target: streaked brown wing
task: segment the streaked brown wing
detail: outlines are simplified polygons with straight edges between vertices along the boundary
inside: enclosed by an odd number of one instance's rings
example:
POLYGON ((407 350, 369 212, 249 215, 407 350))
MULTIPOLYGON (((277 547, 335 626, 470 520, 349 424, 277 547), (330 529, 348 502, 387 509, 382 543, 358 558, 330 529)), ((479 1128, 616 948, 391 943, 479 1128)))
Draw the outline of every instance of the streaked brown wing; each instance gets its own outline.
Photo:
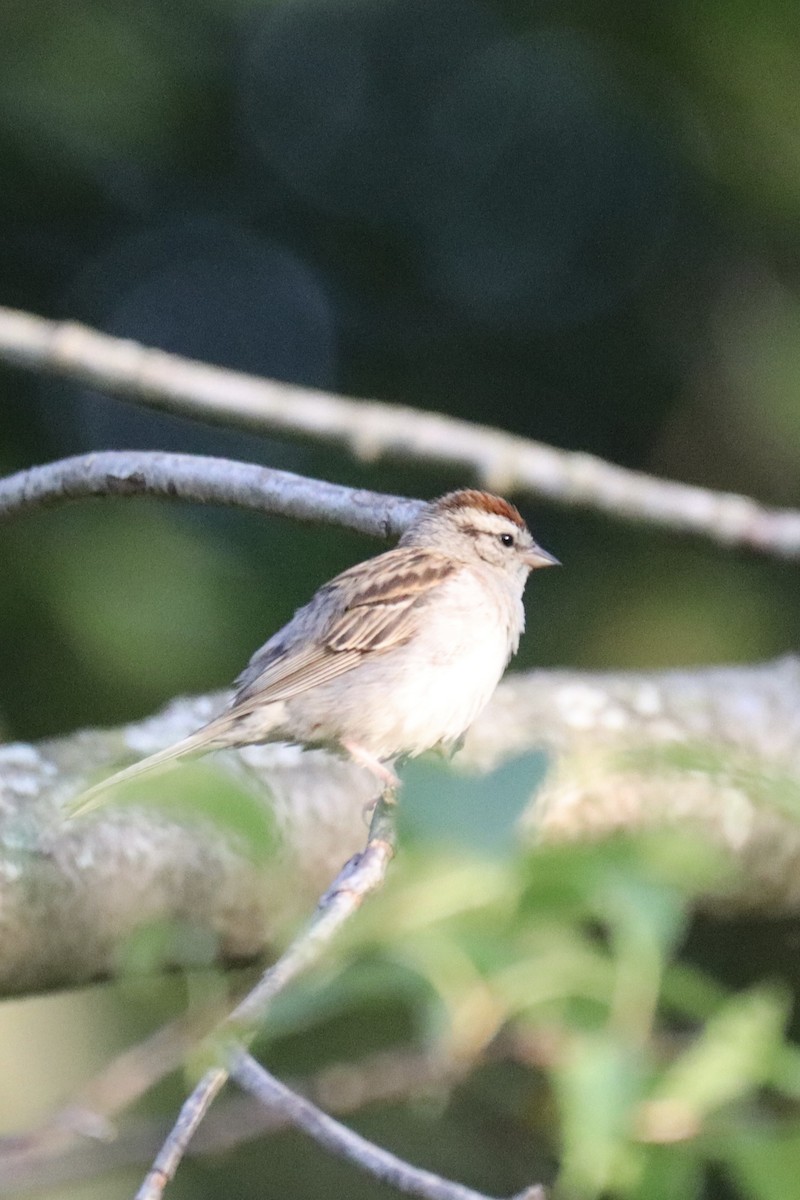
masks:
POLYGON ((457 569, 449 559, 430 551, 401 547, 348 570, 326 585, 324 592, 349 592, 355 580, 358 585, 324 634, 323 640, 309 644, 288 646, 282 654, 277 646, 260 672, 248 680, 235 698, 234 707, 286 700, 352 670, 366 653, 382 652, 403 643, 412 635, 419 610, 434 589, 457 569))
POLYGON ((338 587, 352 585, 354 574, 358 580, 358 588, 339 617, 334 620, 324 640, 327 647, 338 652, 352 651, 375 652, 387 650, 407 640, 413 632, 420 609, 436 587, 453 574, 456 568, 452 561, 432 551, 400 547, 338 576, 331 585, 338 587))
POLYGON ((414 547, 399 547, 347 569, 328 583, 324 590, 351 589, 355 580, 357 589, 348 602, 348 608, 398 600, 423 594, 452 574, 456 568, 452 560, 435 551, 414 547))
POLYGON ((334 623, 326 639, 326 646, 332 651, 339 653, 355 650, 360 653, 381 651, 398 644, 411 635, 414 620, 413 609, 415 604, 406 600, 397 602, 366 605, 346 610, 334 623))

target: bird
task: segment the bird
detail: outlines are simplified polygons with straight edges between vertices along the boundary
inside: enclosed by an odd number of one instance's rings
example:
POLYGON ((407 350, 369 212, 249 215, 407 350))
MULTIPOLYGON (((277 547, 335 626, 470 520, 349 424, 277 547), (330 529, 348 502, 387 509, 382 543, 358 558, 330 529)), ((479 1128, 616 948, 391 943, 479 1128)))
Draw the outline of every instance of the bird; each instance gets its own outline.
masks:
POLYGON ((116 773, 80 794, 70 807, 71 817, 97 808, 114 786, 189 755, 270 742, 284 742, 336 750, 371 772, 386 792, 400 786, 392 763, 435 748, 451 752, 490 699, 524 631, 523 593, 530 570, 557 565, 560 561, 537 544, 516 507, 500 496, 468 488, 450 492, 425 505, 403 534, 396 547, 353 565, 326 583, 253 656, 235 682, 233 696, 224 712, 182 740, 116 773))

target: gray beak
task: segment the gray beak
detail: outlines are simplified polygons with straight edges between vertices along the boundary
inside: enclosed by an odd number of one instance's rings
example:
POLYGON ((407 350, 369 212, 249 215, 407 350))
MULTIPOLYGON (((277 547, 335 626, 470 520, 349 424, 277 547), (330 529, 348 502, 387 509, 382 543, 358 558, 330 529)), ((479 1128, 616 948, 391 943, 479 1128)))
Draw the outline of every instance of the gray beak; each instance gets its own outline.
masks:
POLYGON ((563 564, 554 556, 535 544, 522 556, 523 560, 531 569, 535 569, 552 566, 559 566, 563 564))

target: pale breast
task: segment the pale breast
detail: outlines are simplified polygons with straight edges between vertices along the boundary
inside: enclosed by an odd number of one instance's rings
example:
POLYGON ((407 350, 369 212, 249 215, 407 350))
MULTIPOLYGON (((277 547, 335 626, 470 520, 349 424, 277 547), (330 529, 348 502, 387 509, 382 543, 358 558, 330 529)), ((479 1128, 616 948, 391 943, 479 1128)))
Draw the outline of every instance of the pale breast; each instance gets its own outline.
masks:
POLYGON ((386 759, 402 754, 416 755, 441 743, 452 743, 459 739, 491 697, 518 640, 523 621, 521 598, 498 586, 492 576, 470 569, 459 573, 446 583, 421 615, 414 639, 383 654, 367 655, 356 669, 287 703, 288 716, 303 740, 354 740, 379 758, 386 759))

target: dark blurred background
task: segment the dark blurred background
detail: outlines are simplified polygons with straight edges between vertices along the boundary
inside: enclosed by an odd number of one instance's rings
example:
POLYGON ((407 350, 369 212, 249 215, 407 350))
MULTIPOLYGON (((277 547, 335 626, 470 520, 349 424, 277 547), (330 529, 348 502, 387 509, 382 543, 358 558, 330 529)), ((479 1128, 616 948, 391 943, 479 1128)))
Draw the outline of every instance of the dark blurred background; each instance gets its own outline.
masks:
MULTIPOLYGON (((0 303, 94 326, 201 359, 290 381, 452 413, 625 464, 787 505, 800 504, 800 302, 800 25, 795 4, 680 0, 665 6, 458 0, 172 0, 171 4, 111 0, 5 0, 0 18, 0 303)), ((0 531, 0 728, 6 737, 32 738, 148 713, 173 694, 222 686, 321 580, 376 547, 355 537, 238 514, 116 500, 31 517, 0 531)), ((526 504, 537 537, 567 564, 558 577, 534 582, 521 664, 648 667, 762 658, 794 648, 800 628, 795 569, 583 514, 526 504)), ((73 385, 0 369, 2 472, 89 449, 133 446, 225 454, 384 490, 431 496, 466 480, 439 470, 357 463, 336 450, 240 435, 150 413, 73 385)))
MULTIPOLYGON (((275 4, 178 0, 172 3, 5 3, 0 18, 0 300, 50 316, 73 318, 168 349, 265 375, 449 412, 646 469, 790 504, 798 502, 800 318, 796 292, 800 198, 800 30, 793 5, 674 4, 670 6, 482 4, 469 0, 300 0, 275 4)), ((41 516, 2 531, 0 717, 9 736, 33 737, 146 712, 171 694, 226 683, 265 635, 328 573, 373 548, 356 540, 235 515, 119 501, 41 516)), ((568 566, 537 588, 523 662, 646 666, 766 657, 793 646, 799 626, 793 572, 582 515, 527 506, 538 535, 568 566)), ((135 446, 231 454, 350 482, 430 496, 462 480, 439 471, 356 464, 338 452, 234 435, 145 412, 69 384, 2 370, 0 463, 4 471, 91 448, 135 446)))

